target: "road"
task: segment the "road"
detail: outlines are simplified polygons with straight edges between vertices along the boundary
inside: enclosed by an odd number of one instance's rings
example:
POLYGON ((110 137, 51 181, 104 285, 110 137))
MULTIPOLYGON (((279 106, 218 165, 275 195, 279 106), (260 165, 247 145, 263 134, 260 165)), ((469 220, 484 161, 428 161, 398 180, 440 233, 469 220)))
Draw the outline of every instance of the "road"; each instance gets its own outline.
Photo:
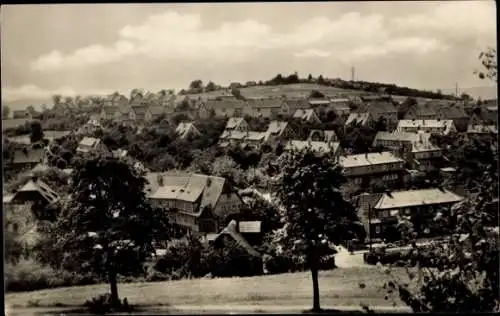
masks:
MULTIPOLYGON (((182 314, 259 314, 265 313, 288 314, 301 314, 305 311, 310 310, 312 306, 296 305, 238 305, 184 305, 182 306, 170 306, 149 308, 132 312, 135 315, 160 315, 169 313, 182 314)), ((75 311, 75 308, 16 308, 4 311, 6 316, 21 316, 59 315, 63 314, 68 315, 92 315, 89 313, 75 311)), ((411 309, 404 307, 399 307, 395 308, 390 306, 375 306, 370 308, 376 312, 387 313, 410 313, 411 309)), ((363 308, 354 306, 321 306, 325 310, 334 310, 342 312, 361 312, 363 308)), ((107 315, 131 315, 126 313, 115 313, 107 315)))

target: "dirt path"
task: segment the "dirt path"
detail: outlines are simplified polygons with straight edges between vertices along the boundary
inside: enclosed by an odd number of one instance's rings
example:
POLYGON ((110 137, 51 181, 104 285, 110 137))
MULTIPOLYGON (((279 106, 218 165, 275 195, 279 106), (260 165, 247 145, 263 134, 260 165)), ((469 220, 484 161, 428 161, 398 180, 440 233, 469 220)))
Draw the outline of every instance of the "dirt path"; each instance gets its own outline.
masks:
MULTIPOLYGON (((305 311, 310 309, 312 306, 300 305, 198 305, 184 305, 180 306, 154 307, 132 312, 135 315, 159 315, 167 313, 184 314, 250 314, 273 313, 280 314, 284 313, 291 314, 301 314, 305 311)), ((84 312, 75 312, 76 308, 55 308, 16 308, 6 311, 5 315, 10 316, 22 316, 59 315, 63 314, 70 315, 92 315, 84 312)), ((387 313, 407 313, 412 311, 409 308, 401 307, 396 308, 388 306, 375 306, 370 308, 376 312, 387 313)), ((348 312, 352 312, 361 311, 361 307, 351 306, 321 306, 326 310, 336 310, 348 312)), ((111 315, 129 315, 124 313, 110 314, 111 315)))

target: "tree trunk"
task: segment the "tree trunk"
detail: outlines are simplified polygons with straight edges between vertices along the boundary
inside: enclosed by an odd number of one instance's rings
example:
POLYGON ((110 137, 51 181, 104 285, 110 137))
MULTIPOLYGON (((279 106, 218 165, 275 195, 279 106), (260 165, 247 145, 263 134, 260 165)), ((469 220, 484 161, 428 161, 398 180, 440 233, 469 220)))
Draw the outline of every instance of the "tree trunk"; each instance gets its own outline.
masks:
POLYGON ((117 284, 117 276, 115 271, 111 269, 108 273, 108 280, 110 285, 111 303, 113 307, 119 306, 119 300, 117 284))
POLYGON ((311 272, 313 284, 313 311, 315 312, 320 311, 320 300, 319 291, 318 272, 317 265, 312 265, 311 268, 311 272))

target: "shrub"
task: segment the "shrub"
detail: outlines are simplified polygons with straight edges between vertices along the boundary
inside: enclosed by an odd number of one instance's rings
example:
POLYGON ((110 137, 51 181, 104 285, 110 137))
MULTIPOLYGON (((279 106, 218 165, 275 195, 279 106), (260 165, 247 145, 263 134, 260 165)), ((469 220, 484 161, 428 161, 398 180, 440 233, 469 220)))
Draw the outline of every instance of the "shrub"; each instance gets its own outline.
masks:
POLYGON ((99 279, 90 275, 79 275, 62 270, 56 270, 31 259, 22 259, 16 264, 7 263, 5 266, 5 274, 6 292, 32 291, 49 288, 68 286, 94 284, 99 283, 99 279))

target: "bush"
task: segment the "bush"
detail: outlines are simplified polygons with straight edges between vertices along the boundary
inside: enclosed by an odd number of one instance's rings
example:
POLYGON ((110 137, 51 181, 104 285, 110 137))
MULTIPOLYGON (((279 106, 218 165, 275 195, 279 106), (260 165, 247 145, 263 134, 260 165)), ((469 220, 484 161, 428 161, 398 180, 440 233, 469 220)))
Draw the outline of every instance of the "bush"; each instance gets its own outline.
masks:
POLYGON ((48 266, 43 265, 31 259, 21 259, 17 264, 5 263, 5 275, 6 291, 10 292, 31 291, 49 288, 68 286, 96 284, 102 281, 97 278, 90 275, 79 275, 62 270, 56 270, 48 266))

